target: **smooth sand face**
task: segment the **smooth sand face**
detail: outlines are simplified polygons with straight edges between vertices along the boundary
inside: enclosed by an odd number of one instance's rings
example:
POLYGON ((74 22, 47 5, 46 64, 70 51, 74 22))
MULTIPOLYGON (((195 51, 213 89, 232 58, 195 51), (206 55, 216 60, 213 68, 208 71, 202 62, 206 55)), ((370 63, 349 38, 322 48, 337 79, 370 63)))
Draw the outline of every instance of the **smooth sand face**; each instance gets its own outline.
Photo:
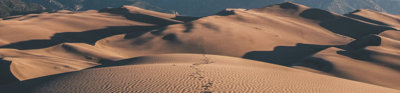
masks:
MULTIPOLYGON (((195 92, 261 92, 294 93, 322 93, 352 92, 355 93, 374 93, 378 92, 393 93, 400 92, 396 90, 358 82, 326 76, 281 66, 238 58, 222 56, 194 54, 171 54, 164 55, 140 57, 134 59, 124 60, 125 65, 111 67, 97 68, 48 77, 37 79, 29 80, 22 82, 18 89, 22 92, 35 92, 39 93, 48 92, 56 93, 65 92, 105 93, 110 92, 195 92)), ((14 89, 8 87, 5 89, 14 89)))
POLYGON ((151 92, 269 92, 310 93, 339 93, 347 92, 364 93, 396 93, 400 87, 399 74, 400 60, 400 41, 398 29, 398 16, 366 10, 362 10, 345 16, 292 3, 284 3, 256 9, 227 9, 213 15, 200 18, 193 18, 161 13, 128 6, 81 12, 61 11, 54 13, 31 14, 0 21, 0 57, 1 67, 10 67, 1 72, 3 88, 11 92, 151 92), (206 56, 200 54, 211 54, 206 56))

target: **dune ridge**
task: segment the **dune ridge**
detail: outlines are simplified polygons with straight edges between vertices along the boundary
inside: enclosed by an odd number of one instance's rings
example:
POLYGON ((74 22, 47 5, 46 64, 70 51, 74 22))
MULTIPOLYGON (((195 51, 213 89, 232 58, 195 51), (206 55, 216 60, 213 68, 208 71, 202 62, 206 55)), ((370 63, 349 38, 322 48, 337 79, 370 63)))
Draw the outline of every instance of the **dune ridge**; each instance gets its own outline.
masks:
POLYGON ((399 29, 400 24, 399 19, 400 21, 400 16, 396 15, 388 14, 389 13, 379 12, 375 11, 366 9, 362 9, 355 11, 351 13, 344 15, 347 16, 358 19, 372 23, 378 24, 381 25, 389 26, 393 27, 397 29, 399 29))

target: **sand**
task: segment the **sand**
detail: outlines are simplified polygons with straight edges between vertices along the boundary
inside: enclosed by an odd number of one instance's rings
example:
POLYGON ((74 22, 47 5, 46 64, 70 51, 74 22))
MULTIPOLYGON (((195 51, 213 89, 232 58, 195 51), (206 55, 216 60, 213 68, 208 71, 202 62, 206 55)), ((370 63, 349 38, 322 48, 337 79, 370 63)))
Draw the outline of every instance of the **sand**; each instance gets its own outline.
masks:
POLYGON ((191 54, 169 54, 165 55, 148 56, 129 59, 120 62, 125 65, 90 69, 81 71, 63 74, 25 81, 21 83, 23 85, 13 85, 19 87, 13 90, 16 87, 3 87, 6 91, 8 89, 19 92, 28 92, 41 93, 46 92, 59 93, 63 92, 96 93, 100 92, 104 93, 111 92, 196 92, 249 92, 300 93, 322 93, 350 92, 355 93, 374 93, 378 92, 393 93, 400 92, 397 90, 343 79, 326 76, 267 63, 260 62, 231 57, 211 55, 191 54))
POLYGON ((400 20, 400 16, 396 15, 389 14, 384 12, 379 12, 371 10, 365 9, 361 9, 349 14, 346 14, 346 16, 352 17, 357 19, 372 23, 380 25, 389 26, 399 29, 400 29, 400 22, 397 20, 400 20))
POLYGON ((16 16, 10 19, 5 19, 0 22, 0 62, 1 71, 0 90, 6 90, 6 92, 36 92, 40 93, 77 92, 91 93, 110 92, 248 92, 333 93, 353 92, 358 93, 398 93, 400 88, 400 53, 399 16, 363 9, 343 15, 288 2, 254 9, 226 9, 213 15, 197 18, 161 13, 130 6, 76 12, 62 10, 55 13, 45 13, 16 16))
MULTIPOLYGON (((31 14, 17 18, 5 20, 0 23, 0 42, 1 46, 0 53, 6 60, 13 61, 11 65, 11 70, 18 80, 24 80, 60 73, 80 70, 98 65, 101 59, 114 60, 120 60, 126 58, 118 55, 114 55, 115 53, 92 46, 96 41, 106 37, 126 33, 142 33, 147 30, 159 28, 161 24, 151 23, 139 21, 122 16, 124 15, 105 12, 100 12, 91 10, 89 11, 81 12, 61 11, 54 13, 31 14)), ((176 15, 158 13, 129 6, 125 6, 120 9, 131 10, 122 12, 134 14, 139 14, 151 16, 165 16, 165 19, 172 17, 176 15)), ((181 22, 171 19, 169 20, 172 22, 181 22)))
POLYGON ((400 77, 400 51, 400 40, 396 37, 391 36, 400 34, 400 32, 396 31, 386 31, 378 35, 365 36, 365 38, 357 40, 353 42, 348 45, 347 44, 344 49, 334 48, 336 47, 329 48, 317 53, 311 57, 307 58, 304 60, 298 63, 295 67, 299 66, 302 67, 312 68, 312 70, 308 69, 304 69, 309 71, 318 70, 317 73, 327 73, 333 76, 374 84, 388 87, 398 89, 400 89, 399 79, 400 77))

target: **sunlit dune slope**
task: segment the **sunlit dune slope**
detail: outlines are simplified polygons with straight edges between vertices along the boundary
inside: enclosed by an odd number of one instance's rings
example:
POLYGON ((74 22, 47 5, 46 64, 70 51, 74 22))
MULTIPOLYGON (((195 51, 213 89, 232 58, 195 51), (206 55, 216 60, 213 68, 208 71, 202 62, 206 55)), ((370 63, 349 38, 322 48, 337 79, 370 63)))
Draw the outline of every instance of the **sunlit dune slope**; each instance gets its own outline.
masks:
POLYGON ((12 90, 20 92, 31 92, 35 93, 52 92, 88 92, 92 93, 123 92, 209 92, 283 92, 287 93, 310 92, 315 92, 334 93, 341 92, 364 93, 375 93, 379 92, 390 93, 400 92, 398 90, 342 79, 312 73, 281 66, 238 58, 222 56, 194 54, 167 54, 169 55, 146 56, 119 61, 123 64, 116 63, 121 66, 106 67, 80 71, 25 81, 20 83, 22 85, 12 85, 0 88, 7 90, 12 90))

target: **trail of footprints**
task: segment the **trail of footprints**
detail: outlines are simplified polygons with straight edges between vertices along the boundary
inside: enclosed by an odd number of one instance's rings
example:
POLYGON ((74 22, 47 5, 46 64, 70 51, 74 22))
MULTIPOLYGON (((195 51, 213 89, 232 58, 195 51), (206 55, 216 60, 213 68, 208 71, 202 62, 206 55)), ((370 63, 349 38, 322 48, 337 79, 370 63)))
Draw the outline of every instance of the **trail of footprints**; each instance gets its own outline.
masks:
POLYGON ((195 72, 189 75, 191 77, 202 82, 201 91, 203 93, 212 93, 212 90, 214 82, 205 76, 203 75, 204 71, 202 71, 199 67, 204 65, 213 63, 212 59, 211 61, 204 53, 203 57, 204 57, 200 63, 195 63, 190 66, 194 71, 195 69, 195 72))

